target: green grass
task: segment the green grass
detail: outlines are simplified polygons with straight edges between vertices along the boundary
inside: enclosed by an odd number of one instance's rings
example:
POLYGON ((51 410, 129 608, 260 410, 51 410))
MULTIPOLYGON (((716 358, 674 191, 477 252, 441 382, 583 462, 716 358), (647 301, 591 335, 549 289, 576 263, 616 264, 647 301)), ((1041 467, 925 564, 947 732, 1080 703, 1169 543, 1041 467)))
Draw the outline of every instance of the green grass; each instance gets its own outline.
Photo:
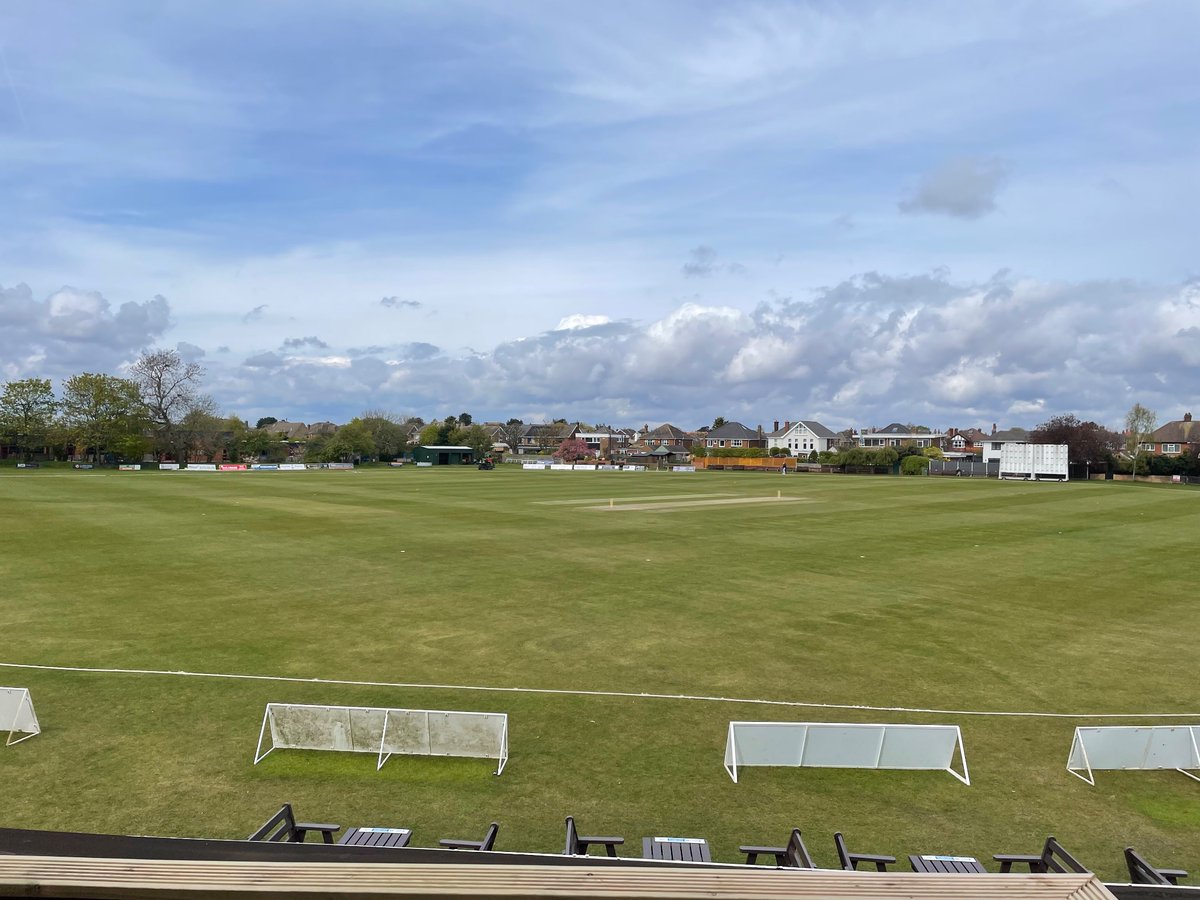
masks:
MULTIPOLYGON (((54 665, 249 673, 372 681, 668 693, 943 709, 1186 713, 1200 711, 1194 688, 1199 609, 1194 572, 1200 493, 1186 487, 715 473, 693 475, 523 472, 504 467, 494 472, 429 470, 231 474, 27 472, 0 473, 0 661, 54 665), (777 491, 802 501, 605 512, 574 501, 717 494, 774 498, 777 491)), ((0 684, 30 687, 44 733, 0 754, 0 826, 242 838, 287 799, 312 821, 413 826, 416 845, 475 835, 498 818, 500 848, 558 851, 568 812, 587 830, 626 835, 693 834, 709 838, 716 858, 735 862, 737 843, 775 843, 799 825, 819 863, 832 865, 834 829, 862 850, 897 854, 1032 852, 1050 832, 1104 876, 1117 876, 1127 843, 1161 864, 1200 869, 1200 786, 1174 772, 1101 772, 1093 789, 1064 771, 1075 720, 910 714, 637 698, 501 693, 0 669, 0 684), (486 761, 394 757, 378 774, 370 756, 283 751, 250 765, 267 701, 487 710, 509 712, 512 759, 499 779, 486 761), (942 772, 748 769, 734 786, 720 764, 729 719, 960 723, 974 782, 969 789, 942 772)))

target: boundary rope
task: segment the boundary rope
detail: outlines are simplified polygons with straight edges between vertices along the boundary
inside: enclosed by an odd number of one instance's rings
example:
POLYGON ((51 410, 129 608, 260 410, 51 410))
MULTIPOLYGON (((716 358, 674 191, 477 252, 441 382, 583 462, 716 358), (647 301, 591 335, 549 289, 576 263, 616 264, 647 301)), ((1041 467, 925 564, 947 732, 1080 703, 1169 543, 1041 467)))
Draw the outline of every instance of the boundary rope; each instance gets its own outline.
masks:
POLYGON ((807 701, 738 698, 700 695, 641 692, 442 684, 394 682, 251 674, 192 672, 180 670, 160 670, 47 665, 0 662, 0 667, 19 669, 99 674, 143 675, 204 678, 426 690, 449 690, 508 693, 672 700, 718 703, 752 704, 783 707, 970 716, 1069 719, 1133 719, 1200 718, 1200 713, 1183 712, 1161 713, 1071 713, 1038 711, 968 710, 824 703, 807 701))

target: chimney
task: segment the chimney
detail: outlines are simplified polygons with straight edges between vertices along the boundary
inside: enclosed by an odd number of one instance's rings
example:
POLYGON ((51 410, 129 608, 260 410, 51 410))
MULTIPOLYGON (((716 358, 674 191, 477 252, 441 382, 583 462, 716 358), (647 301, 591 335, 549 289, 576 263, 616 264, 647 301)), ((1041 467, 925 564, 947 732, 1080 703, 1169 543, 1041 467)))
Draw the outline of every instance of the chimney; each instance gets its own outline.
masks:
POLYGON ((779 422, 778 420, 774 420, 773 425, 773 431, 778 431, 779 429, 779 422))
POLYGON ((790 421, 785 421, 784 425, 785 429, 790 430, 792 426, 792 422, 790 421))
POLYGON ((760 423, 757 427, 757 434, 759 439, 762 439, 764 436, 764 432, 763 428, 760 423))
POLYGON ((993 435, 997 432, 997 427, 996 423, 993 423, 992 426, 991 430, 991 434, 993 435))

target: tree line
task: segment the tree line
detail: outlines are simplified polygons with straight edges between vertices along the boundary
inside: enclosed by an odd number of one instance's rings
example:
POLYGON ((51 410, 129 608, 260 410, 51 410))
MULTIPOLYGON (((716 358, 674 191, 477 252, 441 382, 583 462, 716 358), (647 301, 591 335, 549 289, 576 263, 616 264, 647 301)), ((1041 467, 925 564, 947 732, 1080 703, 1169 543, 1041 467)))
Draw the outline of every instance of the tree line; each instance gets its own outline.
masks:
MULTIPOLYGON (((237 416, 221 416, 213 399, 200 390, 205 371, 198 363, 186 361, 175 350, 153 350, 143 353, 123 377, 99 373, 80 373, 63 382, 61 395, 55 395, 49 379, 31 378, 8 381, 0 392, 0 442, 27 460, 44 452, 55 458, 72 455, 100 463, 108 459, 141 460, 149 453, 185 462, 192 455, 280 462, 288 457, 287 440, 266 427, 278 420, 266 416, 253 427, 237 416)), ((315 435, 305 442, 305 460, 321 462, 365 457, 398 458, 408 449, 405 425, 386 412, 368 411, 330 435, 315 435)))

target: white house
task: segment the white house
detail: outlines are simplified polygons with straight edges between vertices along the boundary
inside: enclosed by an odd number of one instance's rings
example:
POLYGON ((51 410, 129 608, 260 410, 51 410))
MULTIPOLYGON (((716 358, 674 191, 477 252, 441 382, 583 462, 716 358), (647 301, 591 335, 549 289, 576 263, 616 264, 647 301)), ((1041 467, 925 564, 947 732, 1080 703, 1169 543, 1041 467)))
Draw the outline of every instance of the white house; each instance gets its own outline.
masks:
POLYGON ((1021 428, 1015 428, 1002 431, 995 431, 991 434, 984 437, 981 441, 983 449, 982 458, 985 463, 994 463, 999 464, 1003 448, 1005 443, 1026 443, 1029 439, 1028 431, 1021 428))
POLYGON ((767 449, 784 448, 790 456, 807 455, 813 451, 822 452, 832 449, 836 442, 836 433, 814 420, 802 420, 794 423, 785 421, 783 429, 779 427, 779 422, 775 422, 775 429, 767 436, 767 449))

